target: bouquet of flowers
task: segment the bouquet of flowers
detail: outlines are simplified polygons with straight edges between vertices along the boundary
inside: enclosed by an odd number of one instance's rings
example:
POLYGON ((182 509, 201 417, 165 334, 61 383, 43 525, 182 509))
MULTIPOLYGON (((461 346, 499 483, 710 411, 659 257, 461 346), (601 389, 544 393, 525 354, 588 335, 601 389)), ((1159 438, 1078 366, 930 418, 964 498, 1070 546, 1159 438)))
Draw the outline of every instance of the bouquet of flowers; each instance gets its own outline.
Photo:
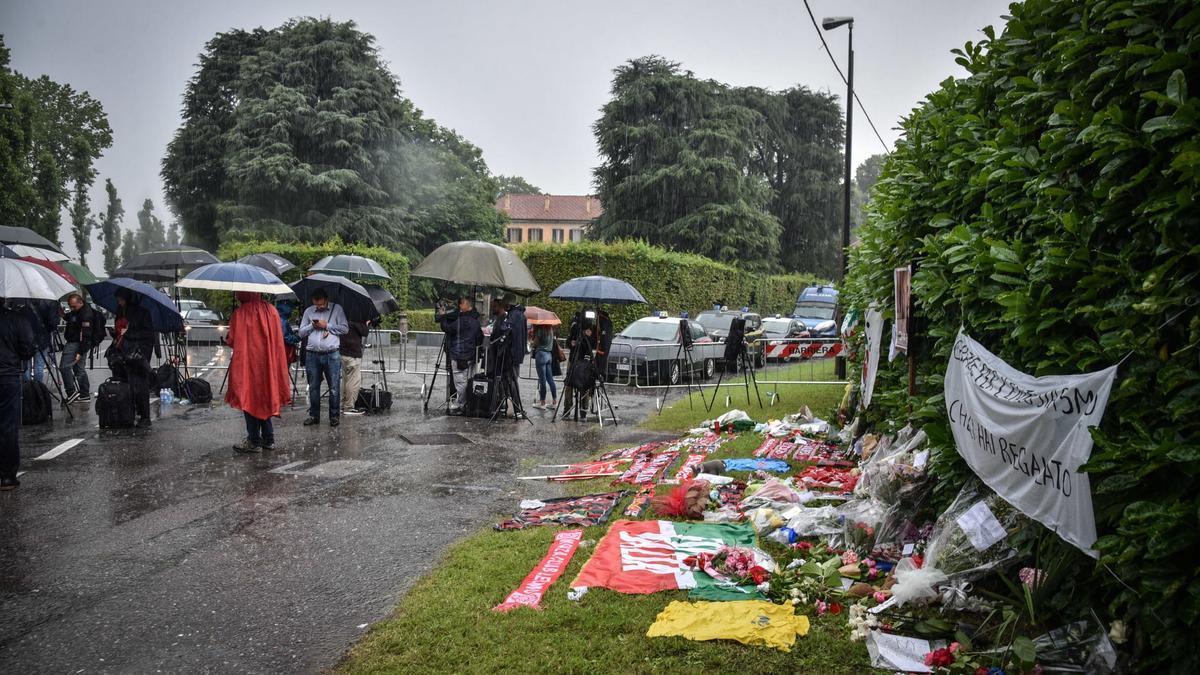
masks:
POLYGON ((849 493, 853 491, 859 477, 857 468, 847 469, 814 465, 806 467, 797 477, 797 482, 808 488, 827 490, 843 493, 849 493))
POLYGON ((775 566, 773 560, 764 552, 753 548, 724 545, 715 553, 702 553, 684 558, 684 564, 691 569, 704 572, 722 585, 733 586, 760 586, 768 581, 775 566))

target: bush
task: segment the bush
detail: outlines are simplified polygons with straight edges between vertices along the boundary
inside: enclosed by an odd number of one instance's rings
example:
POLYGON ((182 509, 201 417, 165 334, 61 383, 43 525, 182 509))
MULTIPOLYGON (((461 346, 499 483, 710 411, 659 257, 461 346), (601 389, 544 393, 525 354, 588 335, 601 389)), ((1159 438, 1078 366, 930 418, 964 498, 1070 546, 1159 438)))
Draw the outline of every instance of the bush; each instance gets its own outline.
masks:
POLYGON ((408 320, 408 328, 411 331, 428 332, 440 332, 441 330, 434 317, 434 310, 430 309, 411 309, 406 312, 408 320))
POLYGON ((955 450, 944 410, 941 381, 958 326, 1015 367, 1038 376, 1097 370, 1132 355, 1121 368, 1087 468, 1093 488, 1102 566, 1084 562, 1058 600, 1060 623, 1093 605, 1106 619, 1131 621, 1139 670, 1200 671, 1200 655, 1189 639, 1200 616, 1200 318, 1187 302, 1200 296, 1197 191, 1200 162, 1200 99, 1187 96, 1187 75, 1200 88, 1195 51, 1200 15, 1195 3, 1148 0, 1139 3, 1032 0, 1010 6, 1012 16, 1001 37, 986 29, 987 40, 955 52, 970 76, 947 81, 903 122, 903 132, 873 192, 868 222, 861 228, 846 286, 846 304, 892 306, 892 267, 916 263, 913 286, 919 336, 917 396, 908 397, 903 362, 881 361, 872 416, 879 421, 914 417, 929 433, 942 506, 954 495, 968 470, 955 450))
POLYGON ((765 314, 790 314, 802 288, 819 282, 815 276, 802 274, 765 276, 751 273, 696 255, 674 252, 639 242, 604 243, 588 241, 568 244, 535 243, 520 245, 515 249, 543 290, 527 300, 528 304, 555 311, 565 322, 579 307, 578 303, 564 302, 549 298, 549 293, 562 283, 574 277, 598 274, 626 280, 642 293, 650 305, 617 306, 609 307, 611 317, 617 330, 653 310, 666 310, 675 315, 685 310, 693 315, 719 301, 732 307, 749 306, 765 314))
MULTIPOLYGON (((281 256, 298 266, 283 275, 283 281, 291 283, 302 278, 309 267, 325 256, 341 254, 353 254, 371 258, 379 263, 392 277, 391 281, 381 285, 394 295, 402 308, 408 305, 409 264, 407 258, 386 248, 346 243, 335 237, 321 244, 268 241, 248 241, 228 242, 219 248, 218 255, 222 260, 233 261, 253 253, 273 253, 281 256)), ((209 294, 206 303, 228 314, 233 305, 232 294, 215 292, 209 294)), ((383 324, 384 328, 395 328, 396 316, 385 317, 383 324)))

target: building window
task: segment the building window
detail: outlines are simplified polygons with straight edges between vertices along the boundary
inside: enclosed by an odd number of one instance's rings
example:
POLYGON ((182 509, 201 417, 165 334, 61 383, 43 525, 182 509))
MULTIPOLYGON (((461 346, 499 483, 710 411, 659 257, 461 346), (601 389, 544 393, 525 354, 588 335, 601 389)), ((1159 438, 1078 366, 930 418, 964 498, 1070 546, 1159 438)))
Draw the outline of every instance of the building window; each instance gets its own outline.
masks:
POLYGON ((543 230, 540 228, 530 228, 528 232, 528 242, 539 242, 543 240, 543 230))
POLYGON ((582 237, 583 231, 580 229, 572 229, 570 232, 570 242, 578 242, 582 241, 582 237))
POLYGON ((564 239, 564 230, 562 229, 556 228, 552 230, 552 241, 555 243, 563 243, 564 239))
POLYGON ((507 241, 510 243, 518 243, 522 242, 522 228, 508 228, 507 233, 507 241))

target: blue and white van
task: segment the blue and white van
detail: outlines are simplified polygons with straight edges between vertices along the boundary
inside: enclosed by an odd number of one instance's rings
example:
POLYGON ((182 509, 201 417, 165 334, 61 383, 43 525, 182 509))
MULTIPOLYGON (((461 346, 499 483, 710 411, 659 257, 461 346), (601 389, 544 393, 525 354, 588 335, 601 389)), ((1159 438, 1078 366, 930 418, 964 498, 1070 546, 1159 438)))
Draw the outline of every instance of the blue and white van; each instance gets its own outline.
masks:
POLYGON ((836 319, 838 296, 838 291, 831 286, 820 285, 804 288, 798 298, 793 312, 792 317, 802 322, 813 337, 837 337, 836 319))

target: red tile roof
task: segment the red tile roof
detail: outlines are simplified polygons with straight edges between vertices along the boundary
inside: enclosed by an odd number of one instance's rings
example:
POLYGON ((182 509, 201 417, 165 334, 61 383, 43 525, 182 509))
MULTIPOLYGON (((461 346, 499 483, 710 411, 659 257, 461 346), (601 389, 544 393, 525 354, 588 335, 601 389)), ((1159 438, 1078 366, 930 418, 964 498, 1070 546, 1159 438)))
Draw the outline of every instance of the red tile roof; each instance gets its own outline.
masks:
POLYGON ((515 221, 547 221, 562 222, 577 221, 582 223, 593 220, 602 214, 601 204, 596 197, 584 195, 548 195, 526 194, 504 194, 496 202, 496 208, 509 214, 510 218, 515 221))

